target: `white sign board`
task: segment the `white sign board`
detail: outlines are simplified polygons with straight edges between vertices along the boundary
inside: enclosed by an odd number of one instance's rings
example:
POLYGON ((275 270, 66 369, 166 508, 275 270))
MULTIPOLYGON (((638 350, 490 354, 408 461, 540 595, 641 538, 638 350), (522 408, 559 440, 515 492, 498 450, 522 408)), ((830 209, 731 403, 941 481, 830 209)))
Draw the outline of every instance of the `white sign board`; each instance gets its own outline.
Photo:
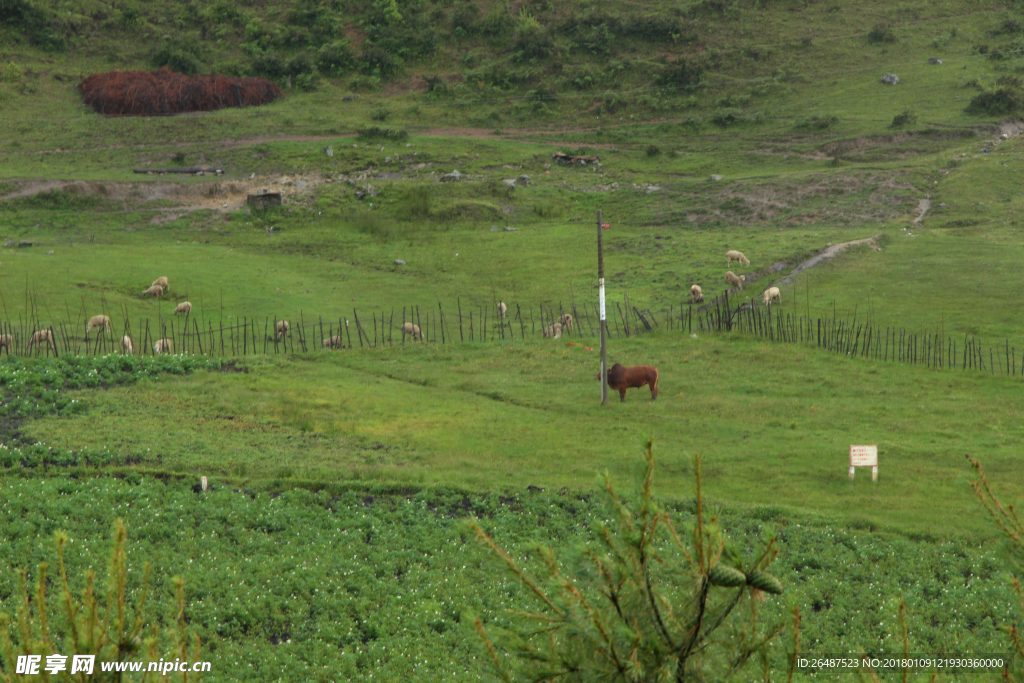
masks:
POLYGON ((878 469, 878 452, 877 445, 850 445, 849 478, 854 480, 855 467, 872 467, 872 481, 877 481, 878 469))
POLYGON ((604 278, 599 278, 599 320, 603 321, 606 320, 605 293, 604 278))

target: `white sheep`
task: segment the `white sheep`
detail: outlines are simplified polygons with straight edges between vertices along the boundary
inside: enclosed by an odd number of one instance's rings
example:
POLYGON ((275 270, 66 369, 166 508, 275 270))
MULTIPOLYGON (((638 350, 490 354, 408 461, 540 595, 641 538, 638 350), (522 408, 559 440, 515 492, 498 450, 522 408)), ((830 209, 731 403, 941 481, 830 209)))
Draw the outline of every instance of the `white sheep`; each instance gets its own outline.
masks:
POLYGON ((702 289, 698 284, 693 284, 690 289, 691 293, 691 299, 693 303, 698 303, 704 300, 703 299, 702 289))
POLYGON ((771 287, 763 292, 764 305, 769 306, 773 301, 781 304, 781 294, 778 287, 771 287))
POLYGON ((189 314, 193 305, 190 302, 186 301, 177 305, 174 310, 174 314, 189 314))
POLYGON ((499 316, 499 319, 503 321, 505 319, 506 315, 507 308, 506 304, 502 301, 500 301, 497 308, 499 316))
POLYGON ((167 276, 162 276, 153 282, 151 286, 155 287, 156 286, 160 286, 163 291, 169 289, 169 284, 167 276))
POLYGON ((725 275, 725 280, 730 284, 737 287, 741 290, 743 289, 743 283, 745 280, 745 276, 739 276, 735 275, 732 271, 727 271, 725 275))
POLYGON ((126 335, 121 338, 121 348, 123 352, 128 355, 133 355, 134 351, 133 347, 133 343, 131 337, 126 335))
POLYGON ((44 330, 39 330, 34 333, 30 339, 28 347, 31 349, 35 344, 43 344, 52 345, 56 351, 52 330, 46 329, 44 330))
POLYGON ((87 335, 92 329, 99 327, 105 328, 107 332, 111 332, 110 319, 107 315, 96 315, 89 320, 86 327, 86 331, 87 335))
POLYGON ((153 348, 155 354, 173 353, 173 343, 171 339, 166 338, 159 340, 155 343, 153 348))
POLYGON ((566 331, 571 332, 573 324, 573 318, 571 314, 563 314, 558 318, 558 323, 561 324, 566 331))
POLYGON ((561 337, 562 333, 562 325, 556 322, 552 325, 545 328, 543 334, 544 338, 552 338, 557 339, 561 337))
POLYGON ((732 250, 727 252, 727 268, 734 259, 744 265, 749 265, 750 261, 739 251, 732 250))
POLYGON ((322 347, 343 348, 343 343, 341 335, 336 335, 331 337, 322 339, 322 347))
POLYGON ((403 335, 411 335, 414 339, 418 339, 422 340, 422 334, 418 326, 410 322, 403 323, 402 331, 403 335))
POLYGON ((275 327, 275 339, 280 339, 286 336, 290 329, 290 325, 288 321, 284 320, 276 322, 275 327))
POLYGON ((142 292, 142 296, 152 296, 158 298, 162 297, 164 291, 162 287, 158 285, 154 285, 142 292))

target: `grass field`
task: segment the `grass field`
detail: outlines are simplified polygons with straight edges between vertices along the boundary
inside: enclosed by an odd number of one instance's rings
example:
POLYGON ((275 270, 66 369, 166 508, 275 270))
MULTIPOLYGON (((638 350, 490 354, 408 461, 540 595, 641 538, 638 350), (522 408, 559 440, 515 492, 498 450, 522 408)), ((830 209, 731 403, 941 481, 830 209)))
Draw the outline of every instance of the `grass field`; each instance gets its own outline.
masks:
MULTIPOLYGON (((2 360, 0 406, 0 611, 12 611, 17 570, 53 560, 52 533, 66 528, 75 540, 71 570, 102 566, 111 521, 125 516, 132 532, 131 561, 152 558, 160 598, 176 573, 187 579, 190 619, 218 667, 209 680, 233 680, 251 663, 251 680, 488 680, 469 613, 500 623, 506 607, 534 609, 521 585, 499 573, 459 531, 456 519, 474 513, 520 558, 532 540, 571 547, 609 514, 594 494, 598 474, 607 471, 626 487, 646 438, 655 438, 659 498, 683 520, 692 512, 694 453, 703 456, 705 494, 746 549, 769 527, 780 530, 779 574, 788 593, 765 604, 770 620, 801 610, 804 652, 900 651, 896 604, 906 596, 911 640, 920 653, 1003 653, 1002 624, 1018 622, 994 528, 972 494, 966 454, 979 458, 1004 501, 1024 499, 1020 469, 1024 376, 910 366, 730 333, 668 329, 698 283, 710 302, 724 290, 727 268, 748 279, 731 301, 758 303, 768 285, 782 288, 774 314, 830 318, 965 340, 1023 355, 1021 200, 1024 19, 1016 6, 990 2, 720 3, 490 2, 151 2, 137 7, 98 0, 15 2, 0 8, 0 322, 22 335, 51 324, 76 335, 96 313, 110 314, 115 334, 157 329, 185 299, 202 330, 248 322, 338 325, 446 313, 447 343, 396 343, 326 352, 313 330, 311 352, 230 358, 2 360), (267 76, 285 88, 285 98, 263 107, 171 116, 103 118, 83 107, 76 86, 83 76, 110 69, 154 68, 165 62, 193 71, 267 76), (609 361, 658 366, 661 395, 653 404, 645 388, 600 406, 597 345, 588 325, 570 341, 538 338, 552 311, 595 306, 597 211, 612 227, 603 233, 609 302, 652 310, 661 325, 652 333, 610 339, 609 361), (846 476, 850 444, 879 444, 880 478, 846 476), (479 342, 483 312, 490 337, 498 300, 520 315, 511 337, 479 342), (792 269, 829 245, 875 236, 880 250, 857 246, 797 274, 792 269), (197 164, 223 167, 216 177, 134 174, 133 169, 197 164), (266 212, 247 209, 245 196, 263 189, 282 192, 284 205, 266 212), (554 152, 600 155, 600 166, 559 166, 554 152), (150 301, 139 296, 160 275, 171 280, 167 298, 150 301), (730 248, 745 252, 750 266, 723 263, 730 248), (214 485, 205 495, 192 490, 201 475, 214 485)), ((780 641, 770 657, 780 672, 786 644, 780 641)))

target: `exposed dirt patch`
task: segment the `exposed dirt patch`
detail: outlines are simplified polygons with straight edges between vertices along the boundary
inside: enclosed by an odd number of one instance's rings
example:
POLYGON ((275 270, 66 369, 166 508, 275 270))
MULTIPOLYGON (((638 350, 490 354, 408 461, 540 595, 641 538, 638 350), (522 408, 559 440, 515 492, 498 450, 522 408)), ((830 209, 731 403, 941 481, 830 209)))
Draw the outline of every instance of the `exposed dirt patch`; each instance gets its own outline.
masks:
POLYGON ((264 190, 281 193, 285 205, 297 201, 321 184, 335 182, 330 177, 311 175, 279 175, 229 181, 221 179, 202 182, 172 182, 159 180, 130 182, 99 182, 60 180, 37 180, 13 181, 14 191, 0 197, 0 201, 29 197, 42 193, 58 190, 81 196, 95 196, 123 203, 125 209, 140 208, 158 211, 151 222, 157 224, 176 219, 182 211, 210 210, 222 213, 239 210, 245 206, 248 195, 264 190), (171 206, 153 207, 146 204, 157 201, 166 203, 173 202, 171 206))

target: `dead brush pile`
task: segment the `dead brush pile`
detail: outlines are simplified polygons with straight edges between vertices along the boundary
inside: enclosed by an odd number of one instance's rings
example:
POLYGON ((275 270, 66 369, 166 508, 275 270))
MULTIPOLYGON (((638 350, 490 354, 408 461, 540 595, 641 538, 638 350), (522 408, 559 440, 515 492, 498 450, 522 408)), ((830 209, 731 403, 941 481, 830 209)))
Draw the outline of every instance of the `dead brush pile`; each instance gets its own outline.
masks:
POLYGON ((215 75, 187 76, 164 68, 153 72, 135 71, 112 71, 90 76, 78 86, 85 103, 101 114, 116 116, 164 115, 195 111, 210 111, 228 107, 256 106, 269 103, 282 96, 280 88, 270 81, 260 78, 238 78, 215 75))

